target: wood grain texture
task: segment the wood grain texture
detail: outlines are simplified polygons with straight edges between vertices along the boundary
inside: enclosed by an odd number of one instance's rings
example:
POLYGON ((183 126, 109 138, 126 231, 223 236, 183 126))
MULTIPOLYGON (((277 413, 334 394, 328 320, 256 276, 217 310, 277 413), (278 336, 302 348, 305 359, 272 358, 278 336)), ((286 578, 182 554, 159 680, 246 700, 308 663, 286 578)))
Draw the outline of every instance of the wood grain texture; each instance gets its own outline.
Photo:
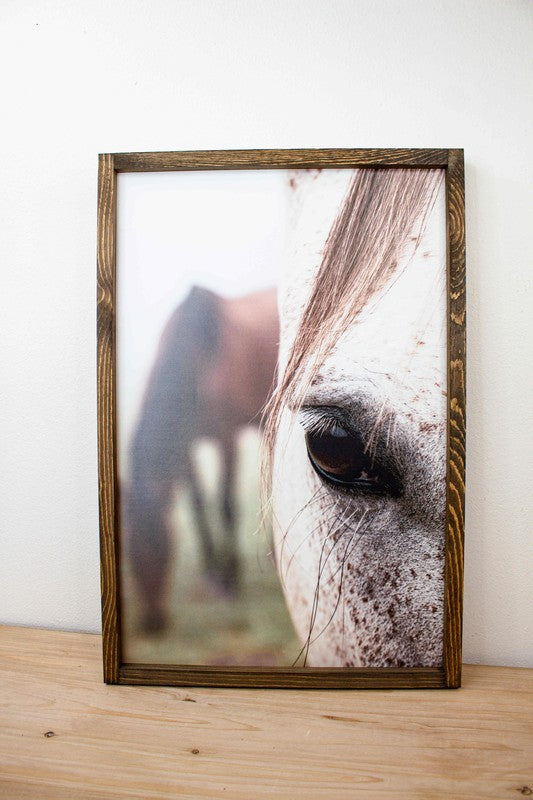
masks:
POLYGON ((112 684, 117 681, 120 649, 119 626, 118 535, 116 520, 117 484, 116 478, 115 405, 115 309, 116 191, 116 175, 112 155, 101 155, 99 161, 98 206, 97 295, 97 332, 98 340, 97 363, 99 488, 102 616, 102 630, 104 646, 104 679, 112 684))
POLYGON ((113 156, 116 171, 142 171, 210 170, 225 169, 253 169, 342 167, 351 168, 368 166, 411 167, 446 167, 449 151, 444 149, 334 149, 322 150, 306 149, 294 150, 245 150, 131 153, 118 153, 113 156))
POLYGON ((459 687, 461 679, 464 527, 466 408, 466 328, 464 163, 463 150, 451 150, 447 172, 448 258, 448 448, 445 583, 445 637, 444 664, 447 686, 459 687))
POLYGON ((408 689, 421 688, 446 688, 445 670, 433 668, 399 669, 389 668, 356 669, 298 668, 269 669, 261 667, 243 669, 235 668, 227 668, 153 665, 147 664, 127 664, 120 667, 118 682, 122 684, 151 685, 200 686, 269 688, 330 689, 346 688, 355 689, 400 688, 408 689))
POLYGON ((343 691, 190 689, 107 686, 101 683, 101 647, 100 636, 0 627, 0 797, 52 799, 171 798, 318 800, 366 798, 377 800, 478 800, 484 798, 519 800, 533 791, 533 670, 466 666, 461 691, 343 691))
POLYGON ((270 150, 108 154, 100 156, 98 224, 98 411, 103 640, 104 644, 104 678, 109 683, 239 686, 266 687, 273 685, 307 687, 345 685, 353 688, 384 687, 458 687, 461 681, 464 503, 465 393, 465 291, 464 180, 463 152, 459 150, 433 149, 340 149, 336 150, 270 150), (317 672, 310 670, 221 670, 217 668, 179 668, 162 665, 121 665, 119 568, 118 491, 115 431, 115 264, 116 176, 119 171, 155 171, 286 168, 319 168, 324 167, 422 167, 446 169, 448 242, 448 445, 445 592, 445 635, 443 670, 329 670, 317 672))

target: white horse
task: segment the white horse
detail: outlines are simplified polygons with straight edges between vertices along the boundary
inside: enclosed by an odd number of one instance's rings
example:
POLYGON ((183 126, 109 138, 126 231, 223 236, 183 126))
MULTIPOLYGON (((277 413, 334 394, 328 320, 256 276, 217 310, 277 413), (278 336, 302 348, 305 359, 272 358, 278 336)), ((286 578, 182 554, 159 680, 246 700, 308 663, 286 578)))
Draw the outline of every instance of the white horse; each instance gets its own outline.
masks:
POLYGON ((446 469, 446 257, 444 173, 437 169, 363 169, 359 170, 301 170, 290 174, 292 221, 285 282, 280 293, 281 332, 279 385, 271 403, 267 440, 271 449, 271 476, 275 554, 290 613, 303 644, 300 663, 324 667, 391 667, 442 666, 443 652, 445 503, 446 469))

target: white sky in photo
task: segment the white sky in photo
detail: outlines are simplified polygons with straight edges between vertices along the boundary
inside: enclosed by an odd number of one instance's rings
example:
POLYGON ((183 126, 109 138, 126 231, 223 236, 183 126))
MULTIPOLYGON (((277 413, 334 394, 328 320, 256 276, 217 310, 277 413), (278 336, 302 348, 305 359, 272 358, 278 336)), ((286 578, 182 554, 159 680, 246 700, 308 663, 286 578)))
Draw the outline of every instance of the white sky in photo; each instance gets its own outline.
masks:
POLYGON ((286 172, 279 170, 222 170, 211 171, 155 173, 122 173, 118 175, 117 254, 117 396, 120 457, 124 457, 161 332, 167 319, 193 285, 205 286, 224 296, 239 296, 277 284, 282 261, 286 229, 286 172))

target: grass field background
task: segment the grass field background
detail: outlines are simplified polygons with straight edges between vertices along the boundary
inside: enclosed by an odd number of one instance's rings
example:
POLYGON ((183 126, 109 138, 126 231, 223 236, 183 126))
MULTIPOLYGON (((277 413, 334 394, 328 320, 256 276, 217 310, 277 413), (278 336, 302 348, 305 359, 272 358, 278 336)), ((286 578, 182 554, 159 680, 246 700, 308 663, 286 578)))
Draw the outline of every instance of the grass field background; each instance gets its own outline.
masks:
MULTIPOLYGON (((243 432, 240 438, 236 490, 239 550, 241 561, 240 589, 237 598, 226 597, 206 580, 200 563, 194 517, 187 489, 178 492, 173 516, 175 558, 171 568, 172 576, 169 601, 170 623, 165 633, 147 636, 139 630, 140 611, 139 600, 126 562, 122 577, 123 659, 130 662, 238 666, 290 666, 296 659, 301 649, 289 616, 271 553, 269 524, 261 526, 259 492, 259 435, 252 429, 243 432)), ((223 528, 218 499, 221 473, 219 453, 212 443, 202 442, 195 455, 202 481, 207 509, 212 528, 220 544, 223 528)))

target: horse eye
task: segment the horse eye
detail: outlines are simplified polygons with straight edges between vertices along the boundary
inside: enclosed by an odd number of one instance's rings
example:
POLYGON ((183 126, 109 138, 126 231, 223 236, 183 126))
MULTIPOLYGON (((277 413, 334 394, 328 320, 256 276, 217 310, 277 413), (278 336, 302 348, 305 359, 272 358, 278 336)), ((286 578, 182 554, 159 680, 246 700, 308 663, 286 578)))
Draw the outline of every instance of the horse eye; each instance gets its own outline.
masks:
POLYGON ((336 421, 330 429, 320 432, 307 431, 306 436, 307 451, 312 466, 321 478, 335 485, 371 494, 388 494, 398 497, 401 493, 401 487, 398 479, 392 471, 365 452, 365 447, 361 437, 347 430, 336 421))

